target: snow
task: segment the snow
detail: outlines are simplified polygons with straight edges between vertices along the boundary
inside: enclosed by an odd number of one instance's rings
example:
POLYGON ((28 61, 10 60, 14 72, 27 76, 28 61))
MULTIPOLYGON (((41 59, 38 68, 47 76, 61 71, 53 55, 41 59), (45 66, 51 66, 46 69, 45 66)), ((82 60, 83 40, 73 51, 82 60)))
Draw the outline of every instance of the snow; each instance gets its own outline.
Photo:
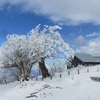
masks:
POLYGON ((49 78, 44 79, 42 82, 41 77, 41 75, 38 79, 38 81, 37 81, 34 79, 27 82, 26 81, 22 83, 16 82, 3 85, 0 85, 0 100, 100 100, 100 83, 98 82, 92 81, 90 77, 97 76, 95 77, 100 77, 100 72, 96 69, 100 68, 100 65, 97 66, 88 67, 80 67, 71 69, 70 72, 71 73, 69 76, 67 72, 65 72, 61 73, 62 77, 62 78, 59 77, 59 73, 56 73, 52 80, 49 78), (80 74, 77 73, 77 69, 81 70, 80 71, 80 74), (89 69, 89 72, 87 72, 87 68, 89 69), (31 97, 32 96, 34 97, 31 97))

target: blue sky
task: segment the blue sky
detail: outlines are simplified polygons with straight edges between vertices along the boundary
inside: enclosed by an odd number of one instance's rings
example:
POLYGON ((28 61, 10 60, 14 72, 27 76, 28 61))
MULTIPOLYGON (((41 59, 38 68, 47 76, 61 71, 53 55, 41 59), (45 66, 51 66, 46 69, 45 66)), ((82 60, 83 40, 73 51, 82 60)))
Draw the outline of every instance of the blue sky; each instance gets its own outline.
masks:
POLYGON ((100 1, 98 0, 89 0, 88 2, 90 3, 86 3, 87 1, 85 0, 75 0, 75 2, 72 0, 53 0, 51 3, 51 0, 8 0, 0 0, 0 47, 6 40, 7 33, 8 34, 26 34, 33 28, 40 23, 43 28, 43 25, 58 25, 62 27, 62 30, 58 31, 61 33, 63 39, 70 44, 71 47, 77 52, 96 54, 100 54, 100 46, 99 48, 100 42, 100 13, 99 8, 100 1))

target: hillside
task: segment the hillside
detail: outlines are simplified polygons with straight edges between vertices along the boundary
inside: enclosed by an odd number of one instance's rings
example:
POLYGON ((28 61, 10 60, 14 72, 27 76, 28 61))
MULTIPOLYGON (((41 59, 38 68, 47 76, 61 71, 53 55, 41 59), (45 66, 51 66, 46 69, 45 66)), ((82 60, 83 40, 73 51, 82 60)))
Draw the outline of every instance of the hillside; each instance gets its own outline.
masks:
POLYGON ((100 74, 99 69, 97 72, 97 68, 99 68, 100 66, 94 66, 89 68, 89 72, 87 72, 87 68, 79 68, 80 72, 80 74, 77 74, 77 71, 75 67, 73 70, 72 68, 69 76, 67 72, 65 72, 61 74, 62 76, 60 79, 59 74, 55 74, 55 75, 52 80, 48 78, 42 81, 40 76, 38 79, 38 81, 37 81, 34 79, 28 82, 24 82, 20 84, 19 82, 16 82, 5 85, 0 85, 0 100, 100 100, 100 82, 98 82, 92 81, 90 77, 97 76, 95 77, 100 77, 100 74))

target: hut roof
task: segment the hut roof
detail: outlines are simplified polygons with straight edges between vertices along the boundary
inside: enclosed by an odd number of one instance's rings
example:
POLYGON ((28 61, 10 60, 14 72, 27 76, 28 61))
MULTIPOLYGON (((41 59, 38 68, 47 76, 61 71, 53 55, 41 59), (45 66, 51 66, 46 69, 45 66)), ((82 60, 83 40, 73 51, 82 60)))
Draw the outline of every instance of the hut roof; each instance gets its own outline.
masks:
POLYGON ((100 64, 100 57, 98 56, 93 56, 89 54, 75 54, 75 56, 83 62, 93 62, 98 63, 99 62, 100 64))

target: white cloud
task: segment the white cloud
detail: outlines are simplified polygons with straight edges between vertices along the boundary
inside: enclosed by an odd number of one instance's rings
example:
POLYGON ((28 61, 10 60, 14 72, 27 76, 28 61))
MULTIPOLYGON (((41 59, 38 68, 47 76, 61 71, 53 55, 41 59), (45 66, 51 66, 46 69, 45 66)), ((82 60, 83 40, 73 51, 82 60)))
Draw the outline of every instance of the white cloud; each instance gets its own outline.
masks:
POLYGON ((61 24, 77 25, 81 23, 89 23, 100 24, 100 0, 87 0, 89 1, 85 0, 0 0, 0 8, 4 7, 2 5, 6 3, 6 2, 12 5, 21 5, 21 11, 30 11, 37 14, 41 14, 46 16, 52 20, 52 21, 57 22, 61 24))
POLYGON ((90 37, 99 36, 100 34, 100 33, 99 33, 93 32, 95 33, 87 34, 86 37, 90 37))
POLYGON ((74 44, 78 46, 83 46, 87 44, 87 40, 81 35, 79 36, 74 40, 74 44))
POLYGON ((6 2, 6 0, 0 0, 0 11, 3 10, 3 7, 6 2))
POLYGON ((78 47, 80 48, 75 51, 77 52, 86 53, 98 55, 99 54, 100 56, 100 37, 94 39, 92 39, 88 41, 86 45, 78 47))

